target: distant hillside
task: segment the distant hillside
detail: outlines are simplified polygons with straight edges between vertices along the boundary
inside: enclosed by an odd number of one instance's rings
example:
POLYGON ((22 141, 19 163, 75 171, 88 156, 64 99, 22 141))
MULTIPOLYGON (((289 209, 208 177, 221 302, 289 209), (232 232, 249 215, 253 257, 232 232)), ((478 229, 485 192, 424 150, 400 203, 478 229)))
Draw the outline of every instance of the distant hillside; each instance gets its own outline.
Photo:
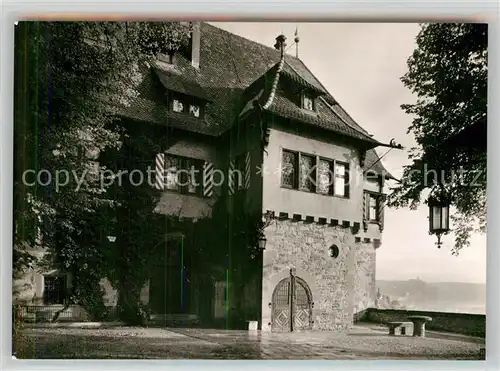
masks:
POLYGON ((377 288, 381 295, 386 295, 392 300, 397 300, 401 305, 407 309, 412 309, 447 312, 476 313, 484 314, 486 305, 486 284, 455 282, 427 282, 417 279, 412 279, 405 281, 397 281, 377 280, 377 288))

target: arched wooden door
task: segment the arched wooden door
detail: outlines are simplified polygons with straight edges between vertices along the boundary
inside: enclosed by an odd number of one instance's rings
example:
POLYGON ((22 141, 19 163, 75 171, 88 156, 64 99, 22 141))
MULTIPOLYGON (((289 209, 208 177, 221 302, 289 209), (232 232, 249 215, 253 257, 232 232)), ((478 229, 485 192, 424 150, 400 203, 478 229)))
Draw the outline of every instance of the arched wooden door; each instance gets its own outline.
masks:
POLYGON ((277 332, 299 331, 310 330, 312 327, 312 297, 310 289, 304 280, 293 275, 291 275, 278 283, 273 293, 272 300, 272 312, 271 317, 272 331, 277 332))

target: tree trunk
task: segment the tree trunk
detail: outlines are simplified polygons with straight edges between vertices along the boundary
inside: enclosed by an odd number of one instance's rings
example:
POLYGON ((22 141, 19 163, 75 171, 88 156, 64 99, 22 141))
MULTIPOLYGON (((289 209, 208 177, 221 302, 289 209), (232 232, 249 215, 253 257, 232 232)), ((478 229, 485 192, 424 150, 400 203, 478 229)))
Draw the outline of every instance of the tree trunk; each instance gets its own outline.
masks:
POLYGON ((133 287, 122 285, 119 290, 118 307, 118 313, 120 320, 121 320, 128 324, 135 325, 139 325, 144 323, 146 319, 143 313, 142 308, 140 301, 140 289, 133 287))

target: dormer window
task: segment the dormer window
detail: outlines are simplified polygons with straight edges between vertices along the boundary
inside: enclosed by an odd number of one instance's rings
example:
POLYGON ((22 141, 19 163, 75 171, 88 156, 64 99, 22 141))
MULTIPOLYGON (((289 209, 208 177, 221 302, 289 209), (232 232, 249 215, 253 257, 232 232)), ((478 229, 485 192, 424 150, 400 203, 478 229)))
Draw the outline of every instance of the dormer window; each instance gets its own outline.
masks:
POLYGON ((200 117, 200 108, 199 106, 194 104, 190 104, 189 109, 189 114, 195 117, 200 117))
POLYGON ((170 111, 178 114, 182 114, 188 117, 199 119, 203 119, 205 111, 205 106, 206 102, 202 99, 194 96, 171 91, 167 93, 167 103, 170 111))
POLYGON ((315 97, 312 95, 306 92, 303 92, 302 95, 302 108, 309 111, 315 111, 315 97))
POLYGON ((173 103, 172 110, 175 112, 181 113, 184 112, 184 106, 183 102, 178 99, 173 99, 173 103))

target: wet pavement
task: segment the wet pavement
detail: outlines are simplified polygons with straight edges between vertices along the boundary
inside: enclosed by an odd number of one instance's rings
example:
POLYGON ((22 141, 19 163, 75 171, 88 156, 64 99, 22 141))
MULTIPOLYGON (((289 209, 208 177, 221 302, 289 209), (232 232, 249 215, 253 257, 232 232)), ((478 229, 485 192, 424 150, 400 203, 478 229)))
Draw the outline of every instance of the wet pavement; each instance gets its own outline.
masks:
POLYGON ((22 330, 27 343, 19 348, 16 354, 20 358, 46 358, 127 359, 232 359, 303 360, 334 360, 443 359, 481 359, 480 348, 484 346, 484 340, 462 336, 432 333, 426 338, 417 338, 410 336, 388 336, 386 329, 374 326, 355 326, 347 333, 329 332, 267 333, 231 330, 203 329, 177 329, 126 327, 95 329, 61 328, 35 328, 22 330))

